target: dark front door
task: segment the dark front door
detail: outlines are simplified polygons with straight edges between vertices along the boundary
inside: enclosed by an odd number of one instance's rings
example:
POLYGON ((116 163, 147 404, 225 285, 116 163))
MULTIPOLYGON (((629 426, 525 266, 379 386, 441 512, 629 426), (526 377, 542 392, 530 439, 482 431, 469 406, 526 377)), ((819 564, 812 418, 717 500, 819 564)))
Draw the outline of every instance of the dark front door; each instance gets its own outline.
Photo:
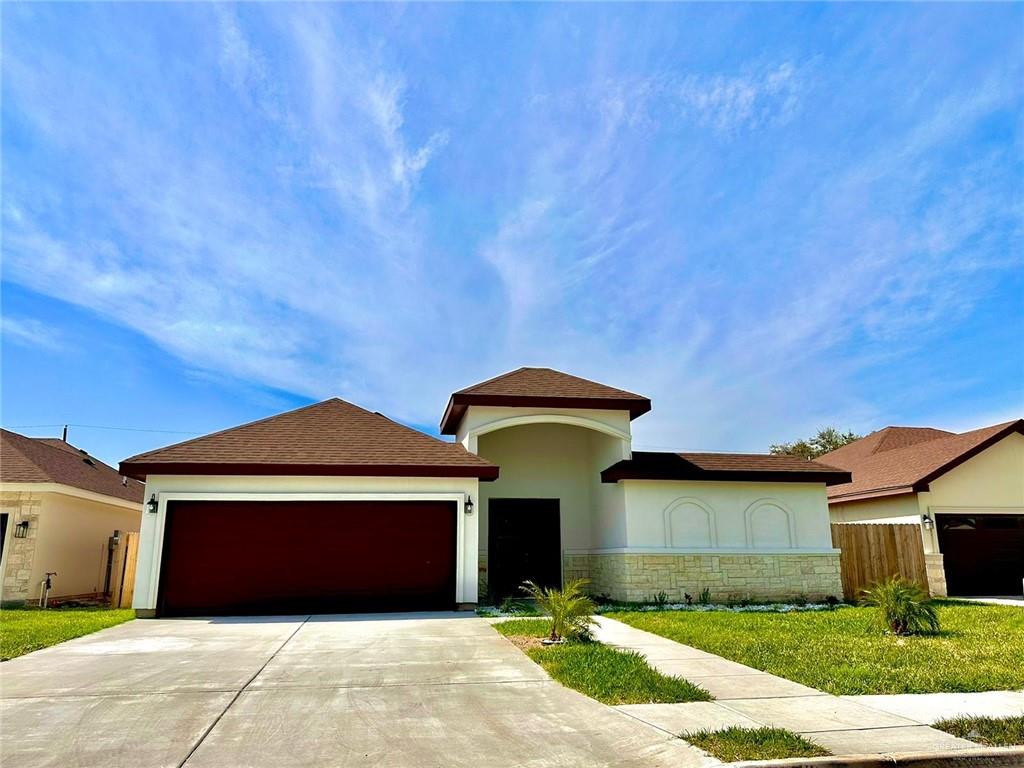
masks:
POLYGON ((938 538, 946 576, 948 594, 954 596, 1010 596, 1022 594, 1024 574, 1024 515, 1001 515, 991 514, 961 515, 937 515, 938 538))
POLYGON ((173 501, 168 504, 159 590, 159 611, 165 615, 282 614, 360 611, 453 609, 455 602, 456 517, 455 503, 438 501, 173 501))
POLYGON ((488 587, 491 598, 497 602, 509 597, 525 597, 519 588, 527 579, 545 587, 561 587, 561 555, 559 499, 490 499, 488 503, 489 524, 488 547, 488 587))

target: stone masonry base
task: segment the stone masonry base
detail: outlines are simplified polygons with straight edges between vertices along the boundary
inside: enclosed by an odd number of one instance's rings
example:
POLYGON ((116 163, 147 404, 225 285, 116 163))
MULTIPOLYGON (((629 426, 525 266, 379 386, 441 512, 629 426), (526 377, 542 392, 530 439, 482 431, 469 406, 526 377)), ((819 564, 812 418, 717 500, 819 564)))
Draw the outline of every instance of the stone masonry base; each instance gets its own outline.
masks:
POLYGON ((17 605, 37 596, 38 592, 31 582, 31 577, 35 554, 42 501, 42 495, 37 493, 15 492, 5 491, 0 494, 0 512, 7 514, 9 531, 8 542, 9 548, 4 557, 4 573, 0 574, 0 601, 5 605, 17 605), (14 527, 22 522, 28 522, 27 536, 21 538, 14 537, 14 527))
POLYGON ((664 593, 670 602, 683 602, 687 593, 695 600, 703 589, 708 588, 712 601, 765 600, 785 600, 797 597, 819 600, 832 596, 842 598, 839 553, 793 554, 745 554, 572 554, 563 556, 563 575, 565 579, 591 578, 589 591, 596 595, 606 595, 615 600, 635 602, 653 601, 659 593, 664 593))
POLYGON ((925 559, 926 575, 930 594, 934 597, 943 597, 947 596, 947 587, 944 569, 943 554, 937 553, 935 554, 925 554, 925 559))

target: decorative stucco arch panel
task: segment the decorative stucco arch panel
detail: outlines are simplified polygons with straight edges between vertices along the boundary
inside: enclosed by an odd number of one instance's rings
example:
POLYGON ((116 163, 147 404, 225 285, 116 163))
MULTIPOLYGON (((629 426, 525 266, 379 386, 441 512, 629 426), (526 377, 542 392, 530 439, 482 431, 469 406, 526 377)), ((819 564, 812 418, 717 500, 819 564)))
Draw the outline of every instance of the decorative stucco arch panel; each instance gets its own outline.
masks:
POLYGON ((772 498, 761 498, 749 505, 745 511, 746 541, 749 548, 759 549, 766 548, 794 548, 798 547, 796 532, 794 514, 783 502, 772 498))
POLYGON ((664 546, 669 547, 689 547, 712 548, 717 547, 717 529, 716 514, 713 508, 699 499, 691 497, 685 497, 674 500, 664 511, 664 546))
POLYGON ((628 459, 630 455, 631 434, 596 420, 575 415, 554 414, 535 414, 503 418, 477 426, 467 433, 465 440, 465 446, 470 452, 478 453, 477 439, 481 436, 496 431, 513 427, 542 424, 558 424, 577 427, 605 434, 622 442, 622 459, 628 459))

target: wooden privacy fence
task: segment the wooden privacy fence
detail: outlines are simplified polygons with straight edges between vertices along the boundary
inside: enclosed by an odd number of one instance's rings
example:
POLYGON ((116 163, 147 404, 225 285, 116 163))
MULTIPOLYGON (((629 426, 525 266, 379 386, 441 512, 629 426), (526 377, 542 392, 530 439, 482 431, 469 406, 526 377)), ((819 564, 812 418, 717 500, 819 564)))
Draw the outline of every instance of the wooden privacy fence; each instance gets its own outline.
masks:
POLYGON ((138 555, 139 537, 139 532, 125 532, 120 535, 120 540, 112 552, 110 588, 110 603, 112 608, 130 608, 132 604, 138 555))
POLYGON ((841 550, 841 574, 844 596, 848 599, 859 599, 862 590, 877 582, 897 575, 916 582, 927 592, 928 586, 920 526, 912 524, 876 524, 840 523, 831 525, 833 546, 841 550))

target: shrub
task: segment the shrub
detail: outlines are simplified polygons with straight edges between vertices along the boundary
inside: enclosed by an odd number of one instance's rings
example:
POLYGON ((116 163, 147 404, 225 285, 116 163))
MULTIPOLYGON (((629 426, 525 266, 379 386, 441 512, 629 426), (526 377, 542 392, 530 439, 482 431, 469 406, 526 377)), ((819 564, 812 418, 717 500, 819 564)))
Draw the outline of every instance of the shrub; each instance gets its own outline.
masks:
POLYGON ((935 608, 922 588, 916 583, 895 576, 877 583, 863 591, 863 604, 877 608, 875 624, 897 636, 927 634, 935 634, 939 632, 939 619, 935 608))
POLYGON ((526 593, 533 597, 539 609, 551 616, 551 628, 549 639, 553 641, 564 639, 589 640, 591 636, 590 627, 594 623, 591 615, 596 609, 594 602, 582 591, 589 579, 577 579, 569 582, 560 590, 553 588, 544 588, 530 581, 525 582, 521 588, 526 593))
POLYGON ((506 597, 499 608, 500 611, 505 614, 521 616, 535 616, 539 614, 530 601, 524 598, 518 598, 506 597))
POLYGON ((700 591, 698 598, 698 603, 702 605, 709 605, 711 602, 711 595, 710 590, 707 586, 700 591))

